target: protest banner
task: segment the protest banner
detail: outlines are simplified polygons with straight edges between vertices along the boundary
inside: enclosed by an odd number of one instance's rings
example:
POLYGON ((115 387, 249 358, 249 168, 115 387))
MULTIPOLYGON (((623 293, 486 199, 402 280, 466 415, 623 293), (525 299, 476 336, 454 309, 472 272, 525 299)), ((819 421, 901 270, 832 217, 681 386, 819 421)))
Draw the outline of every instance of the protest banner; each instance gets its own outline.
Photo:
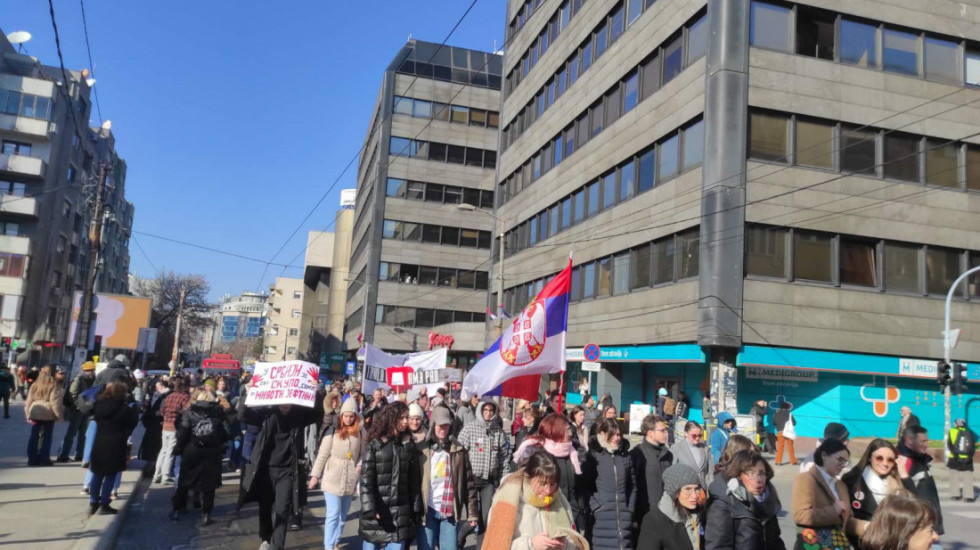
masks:
POLYGON ((251 407, 288 404, 310 407, 314 406, 318 384, 319 372, 319 366, 305 361, 282 361, 284 362, 267 363, 259 362, 255 363, 252 379, 252 387, 247 391, 246 406, 251 407))
POLYGON ((381 388, 386 392, 392 388, 398 393, 425 388, 430 396, 452 376, 452 369, 447 368, 447 348, 439 348, 434 350, 400 355, 392 355, 367 343, 362 391, 369 396, 375 389, 381 388))

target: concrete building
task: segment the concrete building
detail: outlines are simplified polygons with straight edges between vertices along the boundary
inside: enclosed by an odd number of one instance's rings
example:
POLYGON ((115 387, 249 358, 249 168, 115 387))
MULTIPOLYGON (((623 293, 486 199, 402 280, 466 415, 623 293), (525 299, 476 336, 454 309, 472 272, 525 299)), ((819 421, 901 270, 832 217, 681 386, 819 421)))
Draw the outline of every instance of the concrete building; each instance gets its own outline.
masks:
MULTIPOLYGON (((793 403, 800 435, 818 437, 827 421, 843 421, 854 436, 894 435, 901 405, 910 405, 933 434, 942 432, 943 400, 935 380, 935 361, 941 358, 945 292, 960 273, 980 263, 980 105, 980 3, 805 0, 786 4, 746 0, 509 0, 507 13, 509 44, 505 61, 496 211, 506 233, 504 304, 510 313, 519 311, 574 252, 568 343, 570 360, 581 361, 584 344, 600 344, 602 369, 594 378, 593 392, 611 392, 618 406, 653 401, 659 387, 688 394, 693 419, 701 420, 701 397, 711 390, 724 409, 746 413, 756 399, 793 403)), ((956 290, 951 325, 963 330, 953 358, 969 361, 969 379, 980 380, 980 278, 956 290)), ((963 416, 968 396, 953 397, 953 416, 963 416)), ((567 379, 575 384, 582 372, 572 361, 567 379)))
MULTIPOLYGON (((104 161, 114 169, 107 204, 112 213, 105 231, 105 263, 96 288, 100 291, 123 293, 127 292, 128 240, 134 209, 124 198, 125 164, 115 153, 114 139, 108 129, 90 129, 88 125, 91 107, 87 71, 68 71, 68 83, 59 67, 42 65, 38 59, 20 52, 0 33, 0 296, 0 334, 39 345, 46 342, 60 345, 66 342, 74 292, 83 288, 87 274, 88 232, 99 167, 104 161)), ((57 359, 58 354, 45 351, 44 360, 57 359)))
POLYGON ((253 341, 263 336, 266 324, 266 319, 270 310, 267 304, 268 294, 244 291, 238 296, 225 295, 221 298, 215 312, 215 319, 214 328, 211 332, 211 344, 209 348, 213 350, 222 350, 226 349, 235 342, 244 340, 253 341))
POLYGON ((309 322, 304 324, 303 306, 304 298, 304 280, 299 278, 277 277, 274 283, 269 286, 270 292, 267 299, 268 311, 265 334, 263 343, 264 349, 263 361, 279 361, 295 359, 304 359, 306 356, 304 352, 309 338, 309 322))
POLYGON ((484 347, 489 258, 494 222, 492 212, 502 58, 489 53, 410 40, 397 54, 382 75, 382 84, 371 118, 360 159, 350 272, 355 275, 347 293, 346 308, 345 350, 356 350, 361 339, 392 352, 429 348, 429 333, 454 337, 450 355, 464 365, 471 364, 484 347))

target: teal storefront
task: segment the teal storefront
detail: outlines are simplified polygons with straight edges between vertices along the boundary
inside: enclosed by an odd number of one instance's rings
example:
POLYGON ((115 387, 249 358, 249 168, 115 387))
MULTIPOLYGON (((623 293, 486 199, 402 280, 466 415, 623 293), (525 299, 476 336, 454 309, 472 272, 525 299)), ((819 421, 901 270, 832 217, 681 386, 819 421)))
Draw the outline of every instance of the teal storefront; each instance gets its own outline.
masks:
MULTIPOLYGON (((931 438, 940 438, 944 428, 944 400, 936 380, 936 359, 925 359, 746 345, 737 356, 738 410, 746 414, 759 398, 766 399, 770 406, 769 423, 775 410, 783 401, 791 403, 799 435, 806 437, 821 437, 827 422, 842 422, 854 437, 895 437, 900 418, 900 407, 908 405, 928 430, 931 438)), ((971 424, 980 425, 980 399, 977 394, 980 384, 970 385, 969 392, 951 398, 951 415, 953 419, 963 417, 971 424)), ((980 381, 980 364, 968 363, 967 377, 971 381, 980 381)))

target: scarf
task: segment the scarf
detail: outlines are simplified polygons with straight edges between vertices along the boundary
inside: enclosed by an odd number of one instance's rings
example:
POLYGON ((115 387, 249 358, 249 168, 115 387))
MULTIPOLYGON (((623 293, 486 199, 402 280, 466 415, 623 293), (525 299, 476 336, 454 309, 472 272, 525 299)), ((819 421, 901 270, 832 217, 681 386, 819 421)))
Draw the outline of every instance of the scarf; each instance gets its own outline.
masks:
POLYGON ((690 452, 693 456, 694 461, 696 465, 696 470, 700 470, 703 466, 706 458, 705 448, 700 445, 695 445, 685 438, 685 444, 687 444, 689 448, 690 452))
POLYGON ((700 548, 700 529, 697 514, 693 513, 682 507, 677 505, 676 501, 668 494, 664 492, 658 504, 658 508, 667 518, 675 523, 682 523, 691 543, 692 548, 700 548))
POLYGON ((509 548, 511 541, 520 536, 532 536, 539 533, 524 533, 518 531, 518 521, 522 514, 521 507, 532 507, 538 510, 545 530, 552 537, 564 535, 575 550, 587 550, 588 544, 584 538, 575 531, 573 524, 573 518, 570 506, 559 489, 549 499, 539 497, 534 493, 523 469, 504 478, 498 490, 494 495, 485 537, 489 540, 507 542, 497 546, 509 548))
POLYGON ((886 479, 879 476, 873 471, 871 466, 867 466, 862 474, 863 478, 874 498, 876 503, 880 504, 882 500, 889 495, 889 491, 886 479))
POLYGON ((573 446, 571 442, 558 443, 550 440, 536 440, 536 438, 528 437, 518 448, 513 457, 515 463, 521 463, 523 459, 534 451, 533 447, 542 447, 553 456, 563 458, 568 457, 572 465, 575 474, 579 475, 582 473, 578 457, 578 453, 574 451, 573 446))

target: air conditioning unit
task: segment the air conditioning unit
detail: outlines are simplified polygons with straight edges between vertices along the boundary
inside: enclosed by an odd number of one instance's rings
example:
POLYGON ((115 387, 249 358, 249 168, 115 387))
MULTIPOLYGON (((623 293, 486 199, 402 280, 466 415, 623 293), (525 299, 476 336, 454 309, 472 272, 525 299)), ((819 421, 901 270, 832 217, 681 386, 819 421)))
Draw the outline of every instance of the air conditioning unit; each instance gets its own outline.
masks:
POLYGON ((48 132, 52 134, 56 134, 58 128, 57 123, 53 122, 49 122, 49 128, 48 132))

